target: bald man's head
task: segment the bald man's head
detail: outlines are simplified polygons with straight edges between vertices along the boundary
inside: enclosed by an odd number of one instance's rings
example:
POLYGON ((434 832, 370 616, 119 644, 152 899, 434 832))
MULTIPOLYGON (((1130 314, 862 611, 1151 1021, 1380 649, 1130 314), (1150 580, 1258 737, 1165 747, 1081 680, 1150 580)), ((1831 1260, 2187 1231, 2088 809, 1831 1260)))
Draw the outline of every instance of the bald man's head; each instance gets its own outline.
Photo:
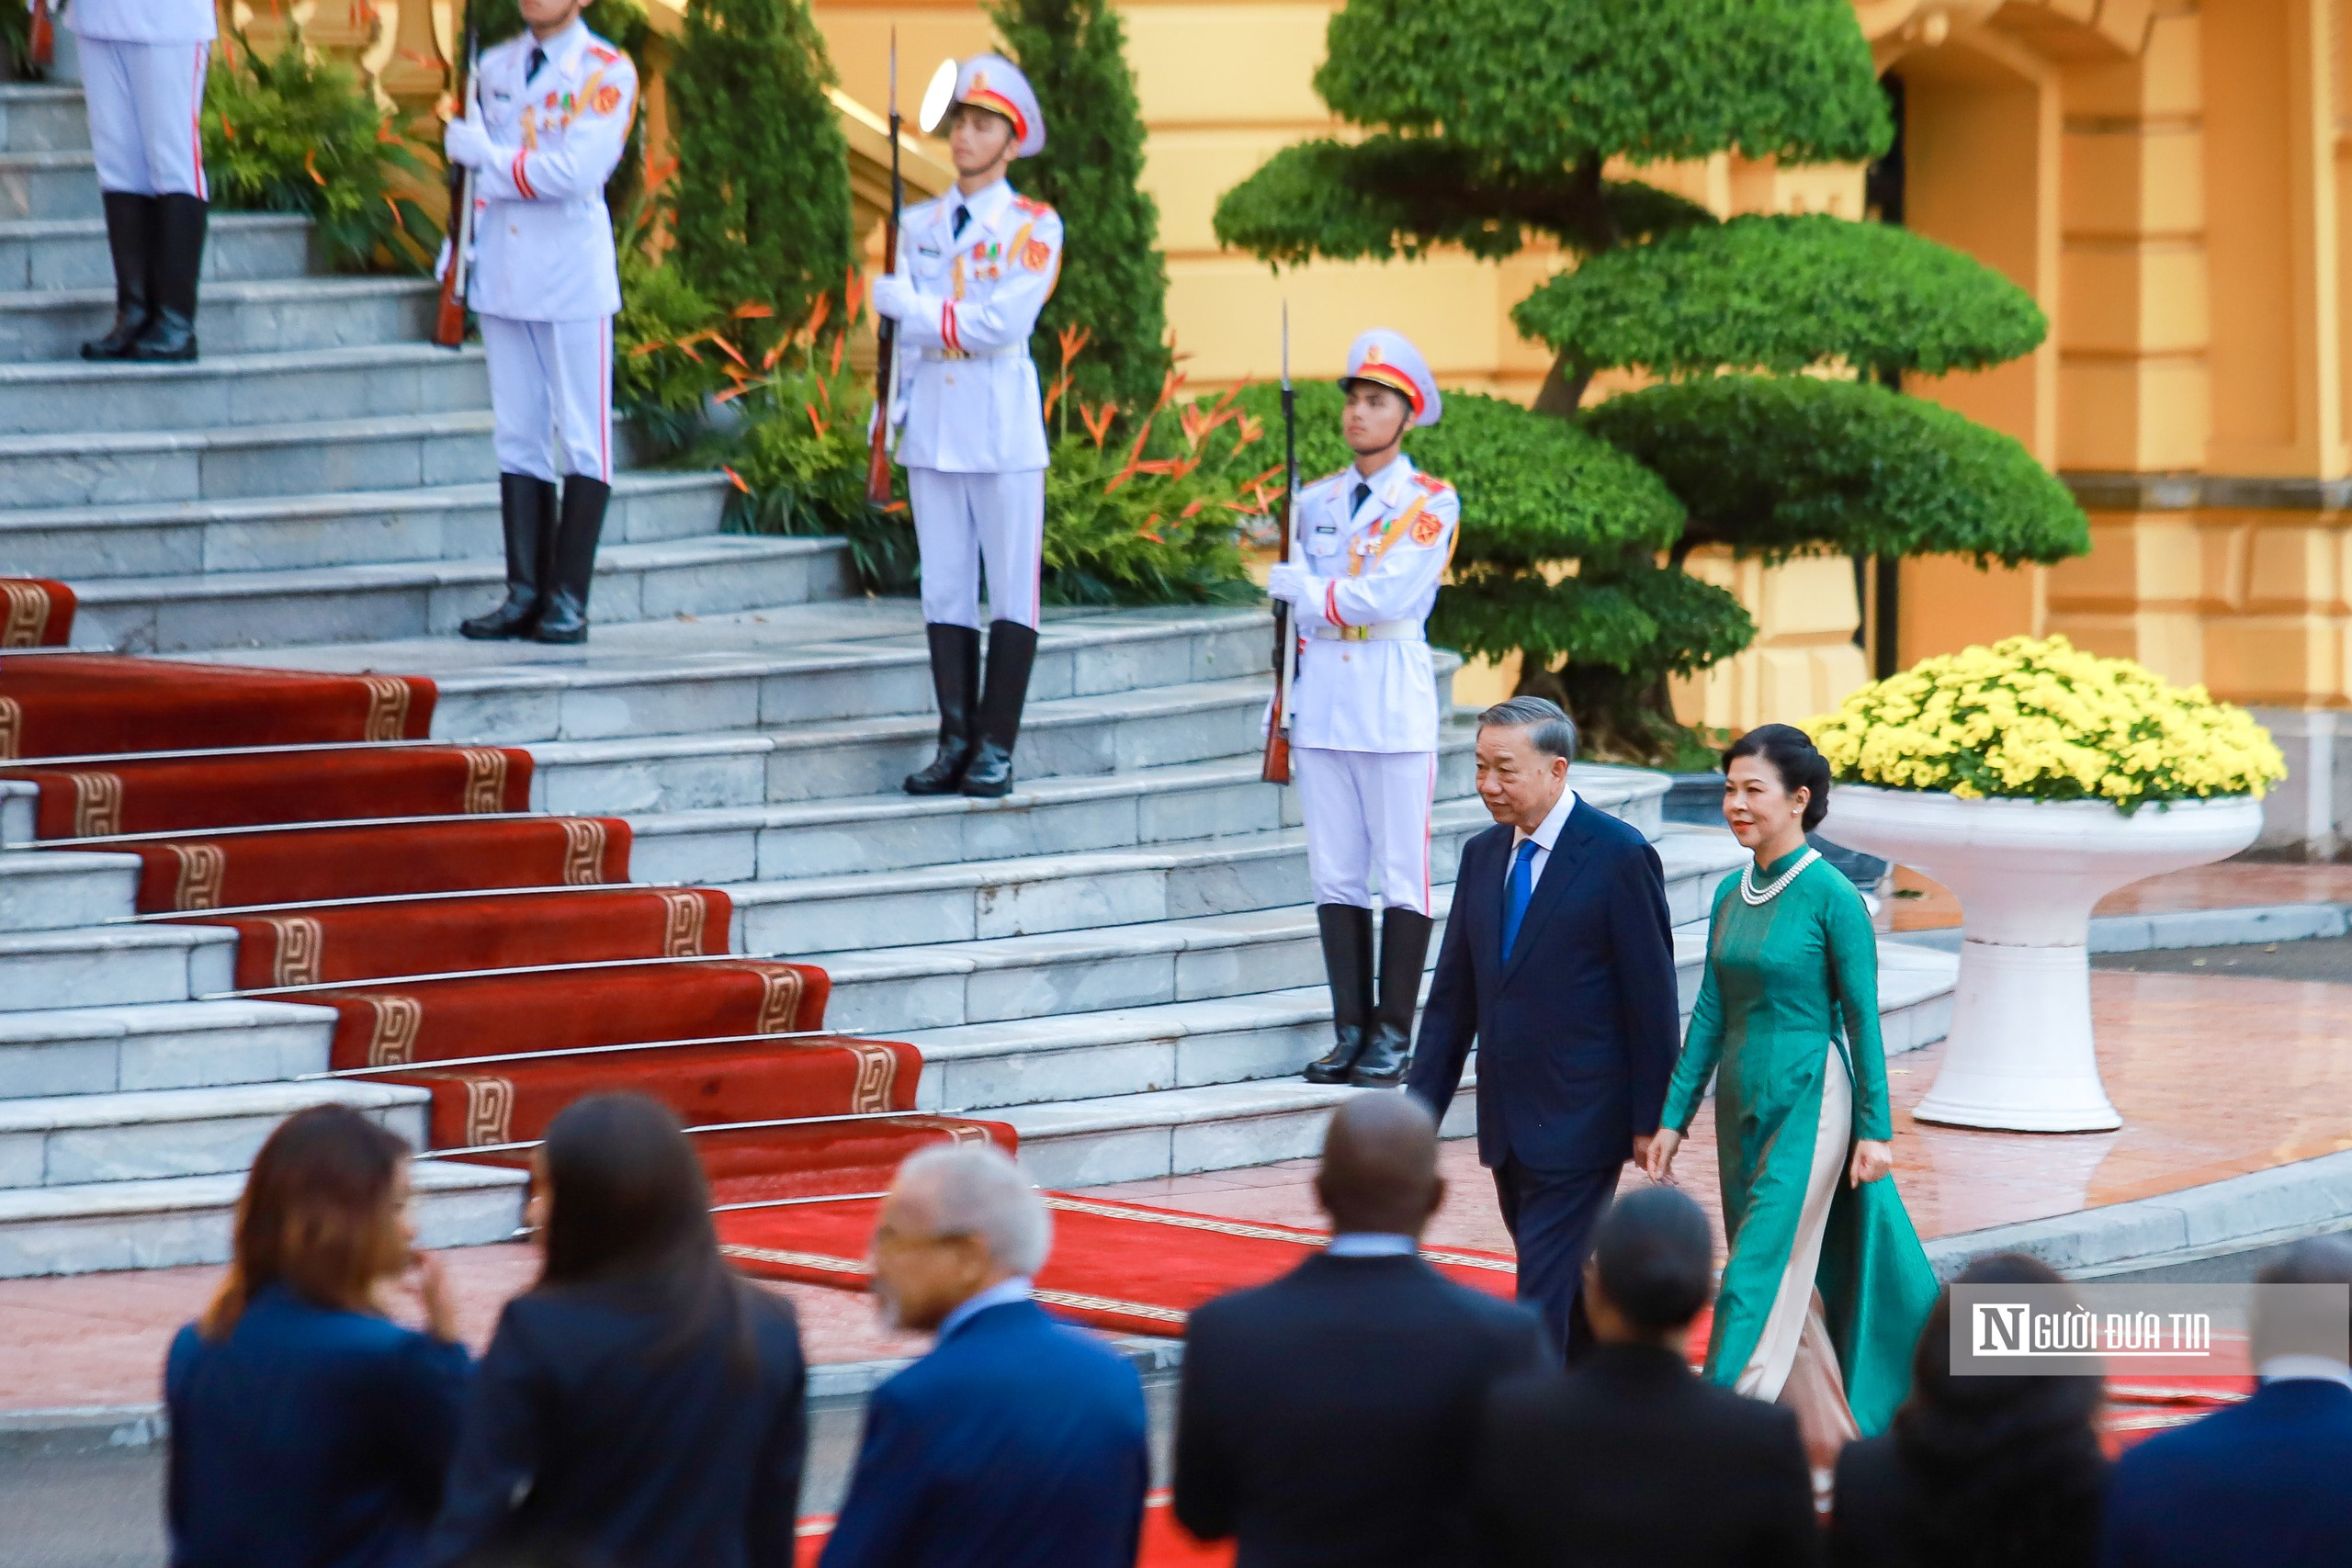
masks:
POLYGON ((1437 1171, 1437 1125, 1421 1102, 1401 1092, 1368 1092, 1351 1097, 1330 1122, 1317 1180, 1317 1194, 1337 1232, 1401 1234, 1418 1236, 1442 1201, 1445 1185, 1437 1171))

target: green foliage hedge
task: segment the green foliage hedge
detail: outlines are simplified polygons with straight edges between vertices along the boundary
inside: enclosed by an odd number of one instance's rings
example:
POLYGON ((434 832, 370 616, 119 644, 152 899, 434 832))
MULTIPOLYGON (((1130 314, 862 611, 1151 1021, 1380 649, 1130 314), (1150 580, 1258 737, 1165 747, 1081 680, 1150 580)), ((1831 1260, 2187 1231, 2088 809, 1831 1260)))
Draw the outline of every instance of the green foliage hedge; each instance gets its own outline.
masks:
POLYGON ((1586 368, 1638 367, 1661 376, 1706 372, 1724 365, 1788 373, 1832 359, 1876 374, 1981 369, 2030 353, 2047 334, 2047 320, 2024 289, 1967 254, 1901 228, 1828 217, 1753 215, 1717 225, 1691 225, 1642 245, 1610 249, 1555 276, 1516 306, 1511 316, 1521 332, 1570 355, 1586 368))
POLYGON ((1583 416, 1588 428, 1661 477, 1690 513, 1687 543, 1726 545, 1772 559, 1825 547, 1857 554, 1951 553, 2009 564, 2055 561, 2088 550, 2087 522, 2065 488, 2017 441, 1936 404, 1867 384, 1802 377, 1776 378, 1729 376, 1653 387, 1611 399, 1583 416))
POLYGON ((404 178, 412 186, 432 183, 439 176, 368 94, 354 68, 310 51, 299 28, 289 28, 277 53, 265 59, 242 32, 231 32, 209 69, 199 122, 203 155, 212 204, 225 210, 301 213, 314 220, 318 243, 330 265, 339 270, 420 272, 429 268, 441 243, 441 230, 413 197, 395 194, 404 178))
POLYGON ((1044 152, 1013 166, 1011 182, 1025 194, 1054 206, 1064 223, 1065 247, 1061 273, 1032 338, 1033 357, 1047 376, 1069 370, 1078 398, 1114 404, 1137 417, 1153 404, 1172 360, 1166 341, 1166 266, 1159 247, 1157 205, 1142 186, 1145 135, 1132 73, 1125 59, 1123 24, 1103 0, 1002 0, 988 12, 1037 95, 1049 130, 1044 152), (1066 367, 1060 335, 1067 330, 1085 333, 1087 350, 1066 367))

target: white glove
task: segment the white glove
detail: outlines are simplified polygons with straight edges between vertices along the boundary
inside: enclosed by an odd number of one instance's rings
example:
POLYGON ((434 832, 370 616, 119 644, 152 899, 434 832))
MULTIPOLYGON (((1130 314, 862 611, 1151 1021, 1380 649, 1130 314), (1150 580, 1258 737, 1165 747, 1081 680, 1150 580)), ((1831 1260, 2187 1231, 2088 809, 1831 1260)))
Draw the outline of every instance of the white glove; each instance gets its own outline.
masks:
POLYGON ((481 127, 470 118, 459 117, 449 121, 445 131, 445 152, 452 163, 469 168, 478 169, 493 166, 500 161, 496 148, 481 127))
POLYGON ((902 320, 918 312, 918 293, 907 277, 897 274, 887 274, 876 278, 872 290, 872 304, 877 315, 896 320, 902 320))
POLYGON ((1322 585, 1301 563, 1281 562, 1272 567, 1268 583, 1270 596, 1303 609, 1321 609, 1322 585))

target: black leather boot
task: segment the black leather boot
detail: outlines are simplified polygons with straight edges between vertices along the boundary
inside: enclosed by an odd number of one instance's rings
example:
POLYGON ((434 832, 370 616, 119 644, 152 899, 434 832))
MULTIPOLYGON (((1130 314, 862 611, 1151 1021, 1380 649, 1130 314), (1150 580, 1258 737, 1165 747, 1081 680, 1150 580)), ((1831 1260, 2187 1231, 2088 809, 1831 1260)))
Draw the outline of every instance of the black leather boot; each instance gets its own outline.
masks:
POLYGON ((1390 1088, 1401 1081, 1410 1062, 1414 1017, 1432 927, 1431 918, 1408 909, 1391 908, 1382 912, 1378 997, 1369 1042, 1347 1078, 1352 1086, 1371 1088, 1390 1088))
POLYGON ((117 314, 111 329, 102 337, 81 344, 81 357, 92 360, 127 358, 140 334, 147 328, 153 311, 152 277, 156 197, 109 191, 102 193, 107 235, 116 280, 117 314))
POLYGON ((1013 781, 1012 757, 1037 645, 1037 630, 1013 622, 997 619, 989 627, 984 689, 979 709, 979 739, 964 772, 961 791, 967 796, 1001 797, 1010 793, 1013 781))
POLYGON ((926 623, 930 666, 941 719, 936 754, 930 763, 903 780, 904 792, 918 795, 945 795, 959 792, 974 746, 979 700, 981 642, 978 629, 950 624, 926 623))
POLYGON ((573 644, 584 642, 588 636, 587 610, 597 546, 611 491, 609 483, 572 473, 564 479, 560 519, 548 570, 545 600, 535 636, 541 643, 573 644))
POLYGON ((154 313, 132 346, 128 356, 141 361, 193 361, 199 355, 195 328, 199 276, 208 222, 208 203, 193 195, 171 194, 155 197, 154 246, 151 276, 154 313))
POLYGON ((1304 1069, 1306 1081, 1317 1084, 1343 1084, 1365 1048, 1373 1007, 1373 912, 1367 908, 1350 905, 1317 905, 1318 931, 1332 998, 1335 1043, 1331 1051, 1304 1069))
POLYGON ((506 565, 507 596, 499 607, 461 623, 460 635, 476 640, 530 637, 540 615, 544 568, 556 530, 558 496, 554 483, 529 476, 503 472, 500 477, 501 512, 506 565))

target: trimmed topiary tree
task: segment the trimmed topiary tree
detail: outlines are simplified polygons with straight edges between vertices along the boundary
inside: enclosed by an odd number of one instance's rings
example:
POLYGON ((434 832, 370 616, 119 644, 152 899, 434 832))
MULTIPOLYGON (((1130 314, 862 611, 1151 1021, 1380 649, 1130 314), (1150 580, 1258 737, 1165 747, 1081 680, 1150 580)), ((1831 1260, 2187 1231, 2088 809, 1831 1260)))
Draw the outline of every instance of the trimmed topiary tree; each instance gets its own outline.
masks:
MULTIPOLYGON (((1467 653, 1521 656, 1521 689, 1563 698, 1606 752, 1664 761, 1682 745, 1667 683, 1746 647, 1755 629, 1734 597, 1679 570, 1690 549, 1709 543, 1772 559, 1809 552, 1971 554, 1981 560, 2054 560, 2087 548, 2087 525, 2063 488, 2012 439, 1880 387, 1822 378, 1843 370, 1882 378, 1981 368, 2032 351, 2047 326, 2030 297, 1970 257, 1899 229, 1815 216, 1716 219, 1702 208, 1638 180, 1604 178, 1607 165, 1731 153, 1792 164, 1865 161, 1885 151, 1892 127, 1849 0, 1495 0, 1438 7, 1409 0, 1351 0, 1331 21, 1317 89, 1362 135, 1287 147, 1219 203, 1218 237, 1281 265, 1311 258, 1408 258, 1445 245, 1496 258, 1547 238, 1578 259, 1515 308, 1514 324, 1556 352, 1534 410, 1480 416, 1496 426, 1551 414, 1646 468, 1687 516, 1662 535, 1640 491, 1603 487, 1603 525, 1486 531, 1464 485, 1464 533, 1432 629, 1467 653), (1611 367, 1643 371, 1667 383, 1579 412, 1592 375, 1611 367)), ((1430 468, 1461 483, 1424 441, 1430 468)))
POLYGON ((1053 205, 1063 218, 1066 237, 1062 274, 1033 334, 1032 351, 1041 368, 1069 372, 1075 396, 1060 404, 1065 423, 1078 403, 1115 403, 1130 420, 1142 417, 1158 398, 1172 358, 1166 342, 1166 266, 1158 244, 1156 203, 1141 187, 1145 134, 1120 20, 1102 0, 1001 0, 989 14, 1037 96, 1049 130, 1046 149, 1015 167, 1014 181, 1024 193, 1053 205), (1086 351, 1064 365, 1064 329, 1083 329, 1086 351))
POLYGON ((701 296, 730 310, 746 304, 769 308, 773 318, 743 320, 745 347, 764 349, 781 331, 806 321, 820 297, 832 298, 832 332, 848 320, 841 297, 853 263, 853 238, 847 146, 826 90, 836 79, 806 0, 689 0, 669 80, 678 171, 668 186, 675 248, 671 262, 701 296))

